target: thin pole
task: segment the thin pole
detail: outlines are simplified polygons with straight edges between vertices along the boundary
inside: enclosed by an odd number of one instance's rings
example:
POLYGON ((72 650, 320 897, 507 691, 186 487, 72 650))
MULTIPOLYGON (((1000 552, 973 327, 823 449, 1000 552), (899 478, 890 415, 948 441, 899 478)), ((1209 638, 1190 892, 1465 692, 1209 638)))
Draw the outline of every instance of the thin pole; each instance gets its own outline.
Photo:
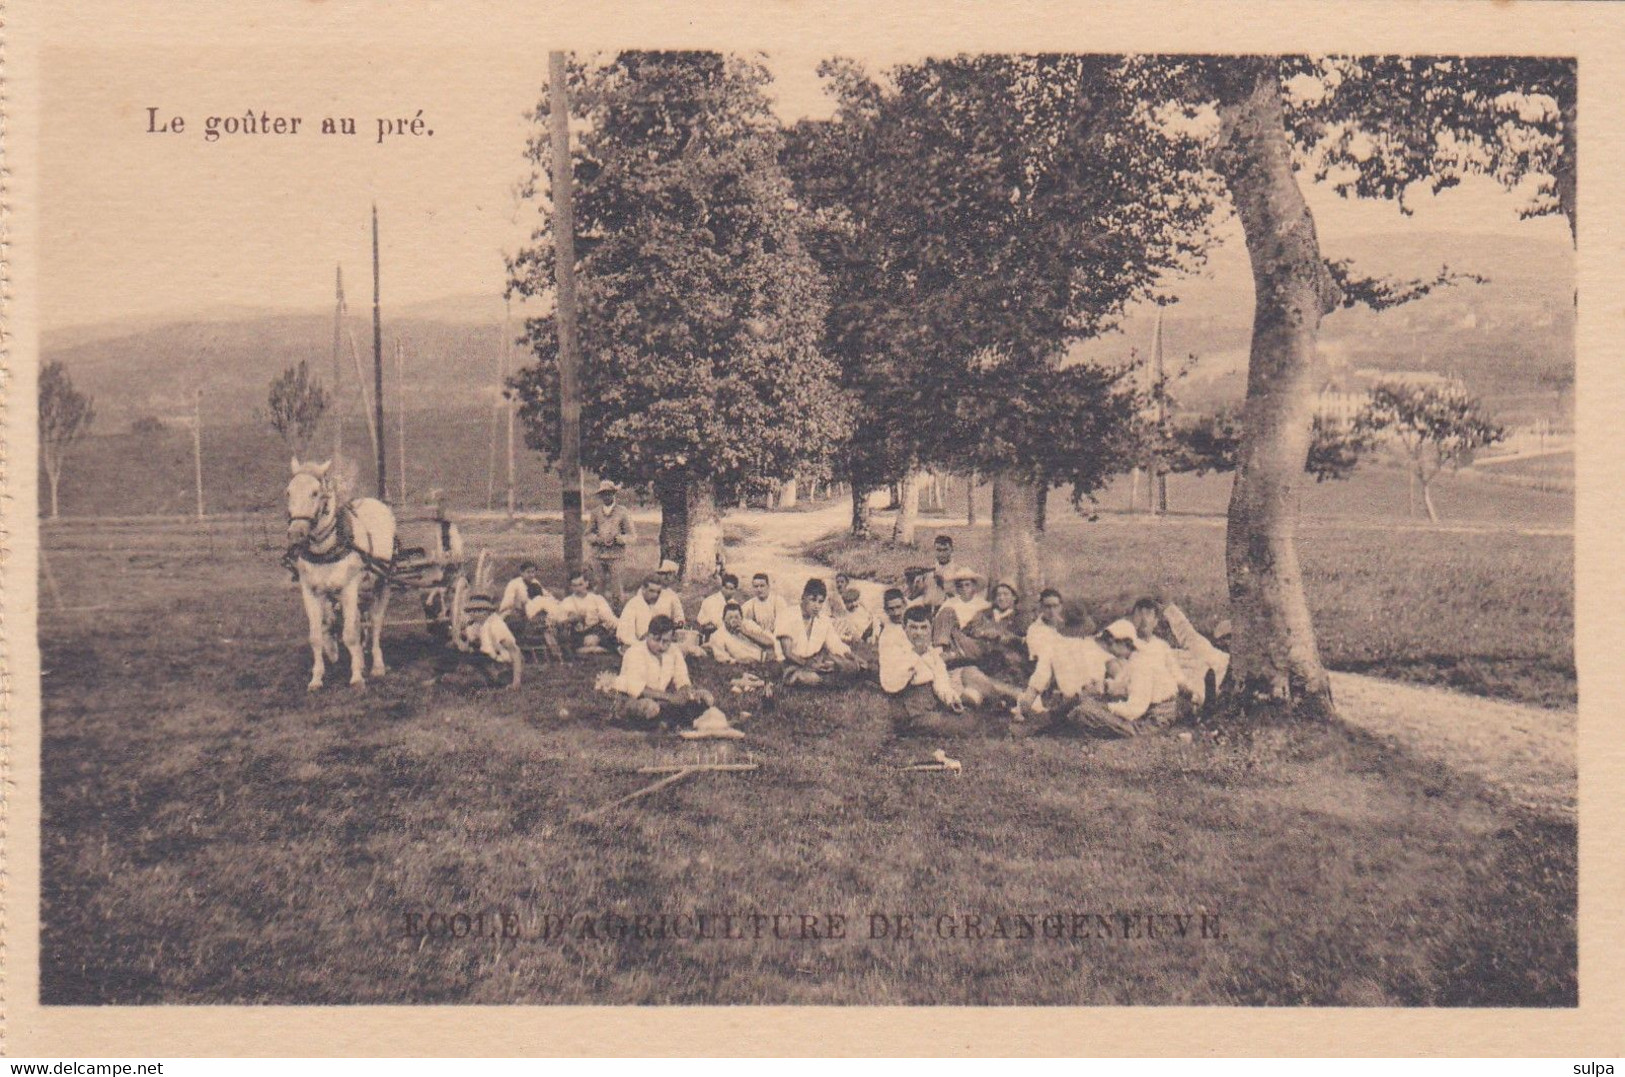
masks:
POLYGON ((375 202, 372 208, 373 300, 373 328, 375 365, 374 376, 374 428, 377 433, 377 495, 380 500, 387 500, 385 448, 383 439, 384 423, 384 395, 381 329, 379 252, 379 239, 377 210, 375 202))
POLYGON ((405 395, 403 369, 403 343, 398 337, 395 346, 395 368, 397 389, 398 477, 398 496, 401 503, 405 505, 407 496, 406 485, 406 474, 405 395))
POLYGON ((549 56, 550 76, 550 119, 552 151, 553 234, 555 243, 556 319, 558 328, 561 414, 560 433, 560 462, 564 560, 567 569, 572 571, 582 563, 583 525, 580 450, 580 361, 577 322, 573 204, 573 169, 569 141, 566 59, 562 51, 552 51, 549 56))
POLYGON ((202 391, 200 387, 195 391, 194 402, 194 410, 192 423, 194 458, 194 467, 196 498, 196 515, 199 520, 203 519, 205 512, 201 460, 201 434, 200 430, 201 396, 202 391))
POLYGON ((352 331, 349 335, 350 350, 360 392, 361 409, 373 446, 376 460, 382 434, 375 424, 372 401, 369 395, 363 366, 359 356, 358 345, 352 331))
MULTIPOLYGON (((516 509, 515 466, 515 409, 513 401, 505 398, 507 421, 506 435, 507 441, 507 514, 510 519, 514 517, 516 509)), ((502 385, 506 385, 511 347, 510 312, 510 301, 505 298, 505 308, 502 347, 501 351, 503 376, 502 385)))
MULTIPOLYGON (((1163 309, 1159 305, 1155 325, 1153 348, 1153 368, 1155 381, 1158 388, 1157 415, 1159 429, 1165 426, 1167 419, 1166 398, 1163 392, 1164 360, 1163 309)), ((1159 465, 1154 470, 1152 480, 1153 486, 1152 511, 1156 514, 1166 514, 1168 510, 1167 483, 1166 471, 1159 465)))
POLYGON ((345 306, 341 265, 336 265, 336 299, 333 329, 333 399, 331 404, 333 413, 333 444, 332 459, 336 461, 342 456, 343 426, 341 353, 343 326, 342 322, 345 306))

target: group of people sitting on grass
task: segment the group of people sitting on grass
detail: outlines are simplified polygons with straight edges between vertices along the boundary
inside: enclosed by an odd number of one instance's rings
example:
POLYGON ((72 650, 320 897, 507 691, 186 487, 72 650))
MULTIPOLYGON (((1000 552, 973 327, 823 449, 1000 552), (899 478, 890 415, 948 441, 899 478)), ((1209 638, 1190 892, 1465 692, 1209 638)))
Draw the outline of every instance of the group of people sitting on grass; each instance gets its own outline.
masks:
POLYGON ((575 573, 562 599, 542 587, 538 565, 525 561, 492 613, 475 628, 478 650, 494 663, 521 664, 521 639, 558 657, 620 652, 620 670, 610 686, 619 715, 668 724, 690 719, 715 704, 711 694, 693 685, 686 662, 692 657, 744 669, 765 691, 874 683, 898 704, 900 724, 916 732, 969 733, 1004 715, 1017 735, 1063 725, 1100 736, 1125 737, 1160 731, 1213 697, 1228 672, 1227 623, 1221 621, 1210 637, 1198 632, 1178 605, 1146 599, 1096 633, 1092 623, 1072 626, 1059 591, 1045 588, 1029 618, 1014 586, 1000 582, 984 593, 982 576, 953 560, 953 540, 944 534, 934 544, 936 565, 906 570, 904 585, 885 589, 878 611, 869 609, 847 575, 837 573, 833 590, 819 578, 808 579, 795 605, 776 592, 767 573, 755 573, 747 590, 733 573, 721 575, 720 589, 704 598, 691 625, 673 584, 679 566, 664 560, 616 613, 583 571, 575 573))

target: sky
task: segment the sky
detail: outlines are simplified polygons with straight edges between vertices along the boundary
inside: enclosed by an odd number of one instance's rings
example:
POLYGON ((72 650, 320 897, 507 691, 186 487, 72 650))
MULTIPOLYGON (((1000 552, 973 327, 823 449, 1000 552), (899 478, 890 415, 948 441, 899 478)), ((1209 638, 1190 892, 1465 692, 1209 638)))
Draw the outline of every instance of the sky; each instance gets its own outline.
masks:
MULTIPOLYGON (((41 323, 46 328, 179 317, 225 307, 321 310, 332 302, 334 265, 343 265, 353 311, 370 301, 370 206, 376 201, 380 215, 383 306, 399 305, 469 294, 499 295, 505 280, 503 256, 520 248, 537 222, 535 206, 518 201, 514 187, 529 171, 522 152, 531 126, 524 118, 546 79, 546 54, 515 37, 499 48, 442 46, 428 64, 421 50, 329 45, 295 51, 247 44, 216 48, 205 69, 194 51, 149 39, 110 48, 46 50, 41 108, 41 323), (226 135, 210 143, 200 135, 207 116, 240 116, 249 111, 303 119, 299 135, 226 135), (377 138, 377 117, 414 119, 421 108, 426 134, 377 138), (324 116, 355 118, 358 135, 322 135, 317 126, 324 116), (188 126, 181 134, 148 131, 179 115, 188 126)), ((1405 219, 1392 204, 1347 202, 1320 188, 1306 191, 1327 247, 1341 235, 1413 230, 1508 233, 1567 241, 1561 218, 1519 222, 1520 199, 1482 181, 1418 203, 1416 216, 1405 219)), ((814 69, 822 53, 782 50, 767 56, 779 113, 786 121, 830 111, 814 69)), ((894 52, 856 55, 872 71, 914 56, 894 52)), ((1213 272, 1237 272, 1240 245, 1232 235, 1228 256, 1215 259, 1213 272)))

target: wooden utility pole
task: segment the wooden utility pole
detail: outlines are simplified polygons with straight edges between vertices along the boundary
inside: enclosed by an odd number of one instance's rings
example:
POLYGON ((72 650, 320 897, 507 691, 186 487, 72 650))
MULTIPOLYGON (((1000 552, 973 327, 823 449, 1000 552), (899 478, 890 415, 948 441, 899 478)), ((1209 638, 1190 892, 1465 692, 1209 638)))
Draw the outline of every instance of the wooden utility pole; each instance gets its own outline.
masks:
POLYGON ((580 399, 573 207, 573 170, 570 150, 566 60, 562 50, 550 52, 550 114, 552 167, 553 227, 557 297, 555 318, 558 326, 561 410, 560 461, 564 560, 567 571, 573 571, 582 564, 583 523, 580 454, 580 399))
POLYGON ((203 519, 205 512, 201 460, 201 397, 202 391, 199 387, 195 392, 192 422, 196 503, 196 515, 199 520, 203 519))
POLYGON ((380 500, 387 500, 385 447, 384 442, 384 397, 380 302, 379 239, 377 210, 375 202, 372 207, 373 303, 373 323, 375 367, 374 374, 374 429, 376 434, 377 496, 380 500))
POLYGON ((407 499, 406 480, 405 399, 407 399, 404 388, 403 367, 403 343, 398 337, 395 347, 395 367, 397 391, 398 477, 397 489, 400 503, 404 505, 407 499))
MULTIPOLYGON (((1155 324, 1153 348, 1153 375, 1158 394, 1157 403, 1157 418, 1159 430, 1165 427, 1167 420, 1166 396, 1163 390, 1164 362, 1163 308, 1159 305, 1155 324)), ((1152 513, 1162 515, 1168 512, 1167 475, 1164 465, 1159 462, 1153 467, 1151 500, 1152 513)))
POLYGON ((333 415, 333 439, 332 460, 337 461, 342 455, 343 426, 341 353, 345 304, 342 279, 342 265, 336 265, 336 300, 333 330, 333 398, 331 404, 333 415))
MULTIPOLYGON (((516 512, 515 465, 515 403, 504 396, 507 424, 506 429, 507 473, 506 504, 508 517, 512 519, 516 512)), ((505 298, 505 307, 501 355, 502 359, 502 379, 500 387, 505 391, 507 377, 510 372, 511 339, 510 318, 510 301, 505 298)))

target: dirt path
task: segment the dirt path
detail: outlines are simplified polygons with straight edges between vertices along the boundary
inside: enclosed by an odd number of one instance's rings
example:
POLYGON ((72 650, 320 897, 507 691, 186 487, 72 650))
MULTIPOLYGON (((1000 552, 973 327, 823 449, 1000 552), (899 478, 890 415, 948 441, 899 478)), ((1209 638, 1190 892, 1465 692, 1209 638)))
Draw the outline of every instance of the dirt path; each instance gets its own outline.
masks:
MULTIPOLYGON (((1355 674, 1337 673, 1333 675, 1334 692, 1343 720, 1379 736, 1392 738, 1407 749, 1490 783, 1518 804, 1546 816, 1571 820, 1577 817, 1577 715, 1574 711, 1544 709, 1355 674)), ((729 568, 743 576, 762 570, 770 574, 776 589, 793 599, 810 576, 828 577, 829 570, 799 554, 805 544, 848 523, 849 506, 840 502, 808 512, 747 512, 730 515, 729 520, 752 529, 752 539, 730 551, 729 568)), ((859 581, 866 602, 877 605, 882 584, 859 581)))

